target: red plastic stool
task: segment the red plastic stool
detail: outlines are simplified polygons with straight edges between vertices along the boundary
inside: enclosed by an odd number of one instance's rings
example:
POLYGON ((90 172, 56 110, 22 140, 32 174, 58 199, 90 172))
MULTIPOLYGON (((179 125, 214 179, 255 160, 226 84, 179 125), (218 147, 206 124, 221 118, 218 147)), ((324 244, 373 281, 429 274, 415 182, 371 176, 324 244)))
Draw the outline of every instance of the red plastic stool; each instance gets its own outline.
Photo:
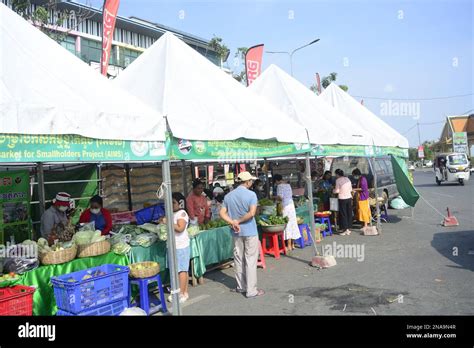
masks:
POLYGON ((262 241, 263 253, 266 254, 274 255, 275 258, 278 259, 280 258, 280 254, 282 253, 286 256, 286 252, 285 245, 283 231, 279 232, 263 232, 262 237, 262 241), (267 247, 267 237, 270 242, 270 247, 268 250, 267 247), (279 242, 281 239, 282 246, 280 249, 279 242))
POLYGON ((262 245, 259 241, 259 260, 257 262, 257 267, 263 267, 261 268, 266 269, 266 264, 263 251, 262 245))

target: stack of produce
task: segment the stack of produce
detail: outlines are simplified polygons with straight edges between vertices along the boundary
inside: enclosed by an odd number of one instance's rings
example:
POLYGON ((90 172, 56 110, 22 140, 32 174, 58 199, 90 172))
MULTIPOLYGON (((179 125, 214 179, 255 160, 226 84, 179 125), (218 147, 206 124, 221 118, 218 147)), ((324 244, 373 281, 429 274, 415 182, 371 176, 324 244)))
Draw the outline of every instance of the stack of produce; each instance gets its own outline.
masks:
POLYGON ((267 217, 259 216, 257 220, 258 225, 262 226, 266 226, 283 225, 288 223, 288 219, 289 218, 280 216, 274 215, 272 215, 267 217))
POLYGON ((153 244, 155 243, 158 238, 156 234, 152 233, 143 233, 136 236, 130 241, 130 245, 135 246, 149 247, 153 244))
MULTIPOLYGON (((223 227, 228 225, 229 224, 222 219, 215 219, 217 220, 212 220, 205 224, 200 224, 199 227, 200 230, 207 230, 216 228, 223 227)), ((188 227, 188 231, 189 233, 189 229, 188 227)))
POLYGON ((79 245, 83 245, 90 244, 103 241, 106 239, 104 235, 103 237, 100 230, 95 230, 97 231, 80 231, 75 234, 73 239, 76 244, 79 245))

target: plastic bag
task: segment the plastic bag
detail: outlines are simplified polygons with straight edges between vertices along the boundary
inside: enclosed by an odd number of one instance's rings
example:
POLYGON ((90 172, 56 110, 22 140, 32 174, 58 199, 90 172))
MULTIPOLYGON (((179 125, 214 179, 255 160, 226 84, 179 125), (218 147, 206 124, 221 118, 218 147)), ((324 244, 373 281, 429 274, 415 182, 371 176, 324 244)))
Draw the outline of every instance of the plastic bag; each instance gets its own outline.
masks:
POLYGON ((79 231, 90 231, 95 232, 96 230, 95 226, 95 222, 93 220, 92 222, 81 224, 80 228, 79 226, 79 231))
POLYGON ((12 272, 14 273, 21 274, 36 268, 40 265, 38 259, 34 258, 7 258, 4 260, 3 267, 3 271, 4 273, 8 273, 12 272))
POLYGON ((130 245, 135 246, 149 247, 150 246, 154 243, 155 243, 158 238, 156 234, 152 233, 145 233, 138 235, 131 240, 130 245))
POLYGON ((122 311, 119 316, 147 316, 146 312, 142 309, 138 307, 135 307, 131 308, 127 308, 122 311))
POLYGON ((399 210, 409 208, 410 206, 405 203, 402 197, 398 197, 391 200, 390 205, 393 209, 395 209, 399 210))

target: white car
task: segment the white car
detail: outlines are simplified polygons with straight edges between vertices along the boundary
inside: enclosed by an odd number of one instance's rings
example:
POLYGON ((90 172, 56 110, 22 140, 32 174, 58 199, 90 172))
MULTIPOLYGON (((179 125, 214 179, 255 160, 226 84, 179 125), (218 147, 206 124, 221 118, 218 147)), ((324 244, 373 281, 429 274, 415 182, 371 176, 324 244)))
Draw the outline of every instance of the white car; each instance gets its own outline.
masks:
POLYGON ((410 171, 414 171, 415 170, 415 166, 412 164, 411 163, 408 167, 409 172, 410 171))
POLYGON ((433 162, 430 160, 425 163, 425 167, 433 167, 433 162))
POLYGON ((217 175, 215 179, 213 181, 213 185, 217 183, 222 187, 226 187, 227 186, 227 182, 225 176, 226 175, 217 175))

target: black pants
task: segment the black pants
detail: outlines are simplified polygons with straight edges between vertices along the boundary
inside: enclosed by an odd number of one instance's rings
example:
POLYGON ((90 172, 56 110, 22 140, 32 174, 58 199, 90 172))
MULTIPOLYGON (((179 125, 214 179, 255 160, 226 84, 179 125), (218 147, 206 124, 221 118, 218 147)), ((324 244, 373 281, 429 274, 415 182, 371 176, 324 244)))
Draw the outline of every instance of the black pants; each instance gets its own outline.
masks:
POLYGON ((352 205, 352 199, 350 198, 348 199, 340 199, 338 200, 339 208, 339 224, 340 228, 344 231, 352 227, 353 214, 352 205))

